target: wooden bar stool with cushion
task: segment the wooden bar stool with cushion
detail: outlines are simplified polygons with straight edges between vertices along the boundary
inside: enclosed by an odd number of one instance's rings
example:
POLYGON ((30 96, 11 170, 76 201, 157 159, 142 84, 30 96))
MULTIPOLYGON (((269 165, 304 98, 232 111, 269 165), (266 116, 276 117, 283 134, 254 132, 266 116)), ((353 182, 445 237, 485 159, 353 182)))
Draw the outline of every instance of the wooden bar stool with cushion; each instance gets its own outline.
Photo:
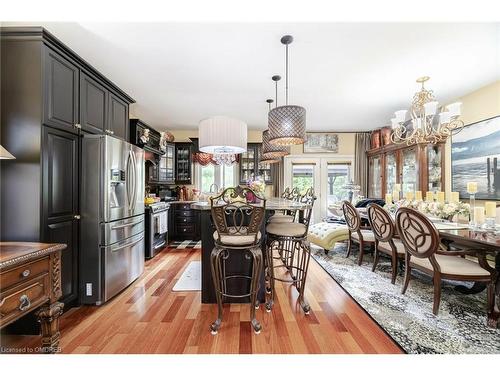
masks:
POLYGON ((496 272, 486 261, 484 252, 464 251, 441 251, 439 233, 429 219, 421 213, 413 209, 402 207, 396 212, 396 224, 398 232, 405 247, 405 276, 402 294, 406 292, 411 276, 411 269, 415 268, 433 277, 434 295, 433 313, 438 315, 441 293, 441 279, 467 281, 487 282, 488 313, 493 312, 494 294, 494 281, 496 277, 496 272), (477 255, 479 263, 460 257, 465 255, 477 255))
POLYGON ((309 304, 305 300, 304 295, 310 256, 310 244, 307 238, 307 234, 311 217, 314 202, 316 198, 314 194, 314 190, 311 187, 301 199, 301 203, 305 204, 307 208, 302 211, 301 222, 293 223, 269 223, 266 227, 267 240, 266 243, 266 263, 265 267, 266 275, 266 281, 270 284, 266 289, 268 296, 266 304, 266 309, 269 313, 274 305, 275 293, 275 281, 279 281, 293 284, 299 293, 298 301, 305 314, 309 314, 310 308, 309 304), (289 276, 277 274, 277 269, 284 269, 289 276), (275 260, 281 261, 277 265, 275 260))
MULTIPOLYGON (((288 211, 280 212, 276 213, 268 219, 268 223, 292 223, 296 221, 296 217, 297 211, 295 210, 286 210, 288 211)), ((290 192, 288 187, 282 195, 282 198, 292 201, 299 201, 301 197, 298 188, 293 188, 290 192)))
POLYGON ((355 207, 348 201, 343 201, 342 208, 347 226, 349 230, 349 235, 347 257, 349 257, 351 252, 352 247, 352 243, 355 242, 359 244, 359 248, 358 265, 361 265, 362 263, 364 252, 364 245, 368 244, 370 245, 375 244, 375 237, 372 231, 368 229, 361 228, 361 219, 359 214, 355 207))
POLYGON ((250 297, 251 306, 250 311, 250 321, 255 333, 260 333, 262 327, 255 317, 255 309, 258 308, 257 298, 263 258, 260 242, 261 236, 260 230, 264 220, 266 200, 258 195, 250 189, 238 186, 234 188, 227 188, 220 195, 210 198, 212 219, 216 229, 213 235, 215 242, 215 246, 211 253, 211 267, 218 307, 218 317, 211 325, 211 334, 217 334, 223 318, 223 303, 225 297, 240 298, 250 297), (236 274, 226 275, 226 262, 230 257, 233 251, 243 252, 246 259, 252 260, 251 275, 236 274), (250 283, 248 293, 234 295, 229 292, 228 284, 235 279, 247 279, 250 283), (250 203, 246 200, 247 193, 260 199, 260 203, 250 203))
POLYGON ((391 256, 392 275, 391 281, 394 285, 396 280, 398 267, 398 259, 403 259, 404 261, 405 253, 404 244, 397 238, 395 238, 396 232, 394 221, 389 213, 382 207, 376 204, 369 204, 367 210, 368 217, 371 228, 375 238, 375 255, 372 270, 374 272, 379 261, 379 256, 380 252, 391 256))

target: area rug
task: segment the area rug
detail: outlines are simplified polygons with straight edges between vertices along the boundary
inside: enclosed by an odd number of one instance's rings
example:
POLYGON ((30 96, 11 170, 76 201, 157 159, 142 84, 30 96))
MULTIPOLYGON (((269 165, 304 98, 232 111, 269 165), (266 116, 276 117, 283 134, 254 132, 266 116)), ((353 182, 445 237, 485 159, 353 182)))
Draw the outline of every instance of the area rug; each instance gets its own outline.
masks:
POLYGON ((201 249, 201 241, 183 240, 185 241, 174 241, 169 244, 168 247, 172 249, 201 249))
POLYGON ((191 261, 186 268, 177 282, 174 286, 172 290, 175 291, 201 291, 201 261, 191 261))
POLYGON ((500 353, 500 330, 486 327, 486 292, 473 295, 465 295, 453 290, 457 283, 443 281, 440 310, 438 316, 432 315, 433 295, 432 279, 412 269, 412 278, 405 296, 400 293, 403 278, 401 271, 394 286, 390 281, 391 272, 390 259, 381 257, 380 262, 375 272, 371 272, 373 258, 367 254, 361 267, 357 265, 357 250, 350 258, 346 258, 347 244, 340 243, 326 256, 322 249, 312 246, 312 256, 325 270, 407 353, 484 354, 500 353))

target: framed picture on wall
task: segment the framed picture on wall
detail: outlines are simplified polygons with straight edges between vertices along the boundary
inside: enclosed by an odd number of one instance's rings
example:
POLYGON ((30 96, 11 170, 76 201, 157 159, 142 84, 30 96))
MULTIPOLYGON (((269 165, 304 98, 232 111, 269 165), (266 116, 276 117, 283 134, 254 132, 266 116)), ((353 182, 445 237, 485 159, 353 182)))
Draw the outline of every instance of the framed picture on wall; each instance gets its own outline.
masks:
POLYGON ((306 141, 303 145, 303 153, 338 153, 338 135, 334 133, 310 133, 306 133, 306 141))
POLYGON ((475 181, 478 185, 478 191, 476 195, 476 199, 494 200, 500 200, 500 116, 491 118, 468 125, 460 132, 452 137, 451 151, 452 169, 452 190, 460 192, 460 198, 469 198, 466 187, 468 181, 475 181))

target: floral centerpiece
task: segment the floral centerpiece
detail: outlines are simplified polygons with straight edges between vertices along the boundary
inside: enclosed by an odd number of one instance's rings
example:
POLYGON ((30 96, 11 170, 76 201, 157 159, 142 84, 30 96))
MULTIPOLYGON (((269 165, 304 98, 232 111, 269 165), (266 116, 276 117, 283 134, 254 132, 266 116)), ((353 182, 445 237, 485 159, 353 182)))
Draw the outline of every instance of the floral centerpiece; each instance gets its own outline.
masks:
POLYGON ((469 216, 470 212, 470 204, 466 203, 460 201, 458 202, 450 202, 446 203, 434 202, 421 202, 419 209, 423 212, 442 219, 452 221, 456 215, 465 216, 469 216))
POLYGON ((411 201, 404 199, 400 200, 393 203, 387 203, 384 207, 388 212, 394 213, 401 207, 407 207, 419 210, 420 204, 423 202, 417 201, 411 201))
MULTIPOLYGON (((256 193, 261 196, 263 197, 264 195, 266 185, 262 177, 258 176, 258 177, 248 179, 246 185, 256 193)), ((248 194, 247 192, 247 200, 251 202, 256 202, 257 198, 252 195, 254 194, 248 194)))

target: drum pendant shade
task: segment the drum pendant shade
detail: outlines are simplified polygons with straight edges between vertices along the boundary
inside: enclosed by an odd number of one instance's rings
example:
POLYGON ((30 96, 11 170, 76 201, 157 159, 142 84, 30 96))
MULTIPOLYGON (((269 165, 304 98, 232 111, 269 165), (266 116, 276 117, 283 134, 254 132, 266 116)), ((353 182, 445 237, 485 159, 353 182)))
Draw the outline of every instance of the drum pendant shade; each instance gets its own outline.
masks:
POLYGON ((272 109, 268 115, 268 123, 270 136, 269 143, 273 145, 283 146, 301 144, 305 143, 306 119, 306 111, 303 107, 295 105, 286 105, 272 109))
POLYGON ((247 124, 240 120, 223 116, 215 116, 200 121, 199 126, 199 149, 201 152, 213 154, 239 154, 247 151, 247 124))
POLYGON ((277 144, 270 144, 269 140, 270 136, 269 134, 269 130, 265 130, 262 134, 262 152, 263 158, 267 160, 279 158, 290 154, 289 148, 286 146, 281 146, 277 144))

